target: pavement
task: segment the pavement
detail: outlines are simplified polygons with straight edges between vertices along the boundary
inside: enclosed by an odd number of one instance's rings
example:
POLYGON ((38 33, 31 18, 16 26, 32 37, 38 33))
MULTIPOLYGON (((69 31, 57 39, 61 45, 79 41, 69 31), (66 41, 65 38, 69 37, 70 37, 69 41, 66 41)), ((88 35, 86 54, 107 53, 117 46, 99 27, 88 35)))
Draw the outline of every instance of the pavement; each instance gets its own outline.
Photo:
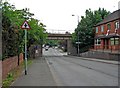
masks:
POLYGON ((120 65, 119 61, 107 60, 100 59, 90 58, 82 57, 70 56, 71 57, 75 57, 81 59, 87 60, 100 62, 105 63, 111 64, 120 65))
POLYGON ((2 85, 2 61, 0 59, 0 88, 2 85))
POLYGON ((27 72, 29 73, 26 75, 25 76, 23 71, 22 75, 14 82, 13 82, 11 86, 56 86, 56 82, 55 82, 51 72, 45 59, 43 58, 39 58, 37 59, 33 59, 33 63, 29 66, 27 72))

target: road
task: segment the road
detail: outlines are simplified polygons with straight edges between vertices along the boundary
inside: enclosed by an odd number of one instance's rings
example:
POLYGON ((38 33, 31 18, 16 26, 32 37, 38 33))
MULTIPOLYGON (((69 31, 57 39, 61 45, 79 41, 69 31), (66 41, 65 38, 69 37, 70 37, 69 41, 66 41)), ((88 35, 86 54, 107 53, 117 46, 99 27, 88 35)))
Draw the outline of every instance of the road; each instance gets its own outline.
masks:
POLYGON ((82 57, 79 58, 75 57, 74 58, 70 56, 62 56, 67 54, 62 52, 58 49, 49 48, 49 50, 47 51, 43 50, 43 54, 47 61, 53 76, 58 86, 117 86, 118 84, 118 66, 113 64, 109 64, 100 62, 86 60, 82 59, 82 57))

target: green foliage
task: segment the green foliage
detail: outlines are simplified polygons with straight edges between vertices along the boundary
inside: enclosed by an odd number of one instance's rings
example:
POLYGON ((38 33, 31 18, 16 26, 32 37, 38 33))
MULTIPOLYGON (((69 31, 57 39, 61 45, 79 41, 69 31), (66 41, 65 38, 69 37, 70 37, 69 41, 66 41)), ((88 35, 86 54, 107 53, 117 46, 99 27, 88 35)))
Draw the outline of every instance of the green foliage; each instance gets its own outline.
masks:
POLYGON ((46 44, 49 44, 51 46, 57 46, 59 44, 59 40, 48 40, 47 39, 46 44))
POLYGON ((44 32, 45 31, 44 27, 45 26, 40 23, 39 22, 37 19, 33 19, 33 18, 29 21, 30 27, 31 25, 31 29, 32 30, 28 31, 28 35, 30 35, 28 37, 29 43, 39 44, 43 44, 44 43, 47 36, 44 32), (31 42, 31 40, 32 40, 32 41, 31 42))
POLYGON ((29 9, 26 8, 21 10, 17 10, 14 5, 11 5, 7 2, 3 2, 2 5, 2 28, 3 26, 2 31, 2 42, 3 40, 2 45, 3 50, 2 54, 3 52, 3 57, 2 57, 3 59, 9 57, 17 55, 19 55, 19 53, 24 52, 24 29, 23 31, 20 27, 24 21, 25 20, 27 20, 31 27, 31 30, 28 31, 28 42, 27 40, 28 44, 28 49, 31 45, 32 44, 42 44, 45 40, 47 35, 44 33, 45 29, 44 30, 45 25, 44 25, 38 21, 39 20, 33 18, 34 14, 29 12, 29 9))
POLYGON ((75 42, 78 42, 78 38, 79 38, 80 46, 80 48, 87 46, 93 45, 94 43, 94 26, 99 22, 103 20, 110 12, 105 10, 103 7, 103 9, 99 8, 98 10, 92 11, 91 10, 91 9, 86 10, 85 15, 86 16, 81 16, 81 20, 78 25, 76 29, 75 28, 75 33, 73 33, 73 38, 72 39, 75 46, 75 42))
POLYGON ((8 73, 7 77, 4 81, 3 79, 3 84, 2 84, 4 88, 8 88, 8 85, 9 87, 12 81, 13 83, 14 78, 13 73, 8 73))

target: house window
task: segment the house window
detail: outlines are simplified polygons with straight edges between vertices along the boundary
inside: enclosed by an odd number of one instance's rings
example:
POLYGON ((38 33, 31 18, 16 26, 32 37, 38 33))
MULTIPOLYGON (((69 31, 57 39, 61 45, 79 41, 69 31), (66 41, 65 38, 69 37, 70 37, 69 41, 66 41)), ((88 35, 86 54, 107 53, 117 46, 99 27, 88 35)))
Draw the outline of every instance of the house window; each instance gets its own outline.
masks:
POLYGON ((111 45, 115 45, 114 38, 110 38, 111 45))
POLYGON ((101 39, 96 39, 95 41, 95 45, 100 45, 101 43, 101 39))
POLYGON ((119 38, 111 38, 110 41, 111 41, 111 45, 118 45, 119 43, 119 38))
POLYGON ((119 38, 115 38, 115 45, 118 45, 119 43, 119 38))
POLYGON ((101 39, 98 39, 98 45, 102 44, 101 43, 101 39))
POLYGON ((119 21, 116 21, 115 24, 115 29, 118 29, 119 27, 119 21))
POLYGON ((98 27, 96 27, 96 33, 98 33, 98 27))
POLYGON ((104 32, 104 26, 102 24, 101 28, 101 32, 104 32))
POLYGON ((109 22, 107 25, 107 29, 110 30, 111 28, 111 26, 109 22))

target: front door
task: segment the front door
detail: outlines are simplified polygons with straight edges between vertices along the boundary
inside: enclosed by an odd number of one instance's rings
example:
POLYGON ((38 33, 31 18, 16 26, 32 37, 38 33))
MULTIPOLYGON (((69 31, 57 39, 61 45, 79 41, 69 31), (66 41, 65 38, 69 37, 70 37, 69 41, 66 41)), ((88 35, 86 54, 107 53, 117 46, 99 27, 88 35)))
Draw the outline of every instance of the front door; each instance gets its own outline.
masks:
POLYGON ((104 47, 103 45, 104 49, 109 49, 109 39, 104 39, 104 47))
POLYGON ((106 49, 109 49, 109 39, 106 39, 105 42, 106 49))

